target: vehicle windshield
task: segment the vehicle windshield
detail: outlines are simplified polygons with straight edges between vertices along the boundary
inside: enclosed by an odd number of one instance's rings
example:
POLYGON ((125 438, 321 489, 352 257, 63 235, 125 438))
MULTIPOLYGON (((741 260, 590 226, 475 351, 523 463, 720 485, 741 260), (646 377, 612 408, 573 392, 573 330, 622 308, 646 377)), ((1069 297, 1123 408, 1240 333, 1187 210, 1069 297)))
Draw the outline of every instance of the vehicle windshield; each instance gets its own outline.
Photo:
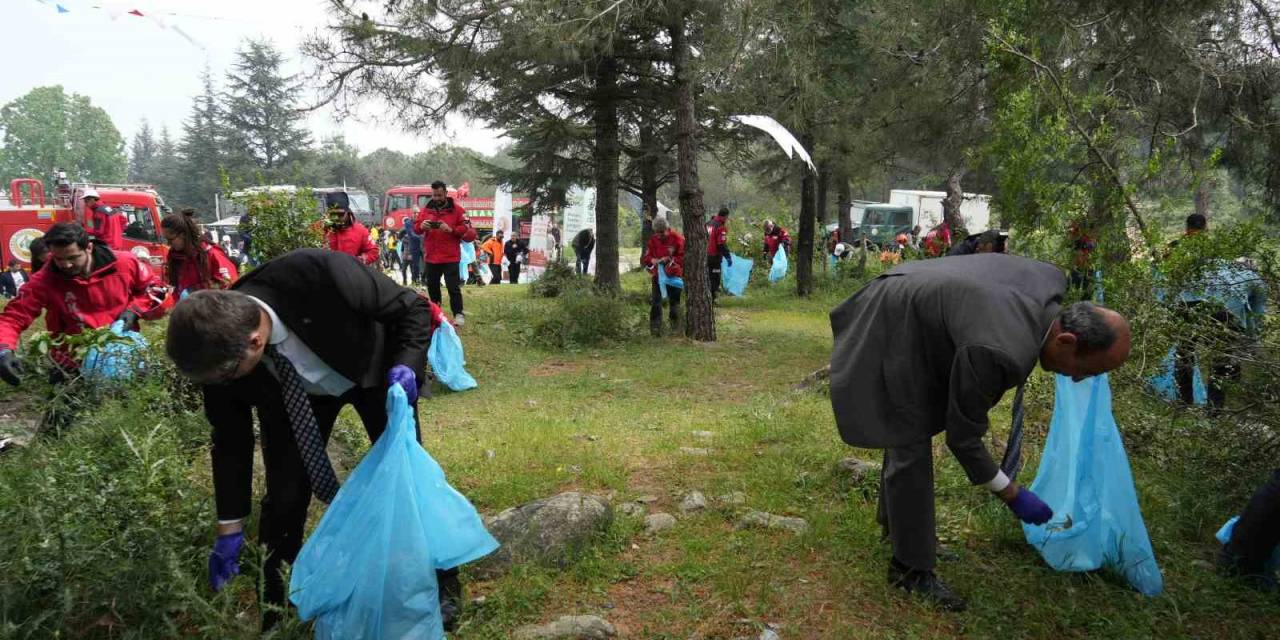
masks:
POLYGON ((911 212, 907 210, 881 209, 866 209, 863 222, 864 225, 892 225, 896 226, 909 225, 911 212))
POLYGON ((407 194, 395 194, 388 197, 388 212, 395 210, 408 209, 412 206, 412 196, 407 194))
POLYGON ((123 234, 127 238, 141 242, 158 243, 159 238, 152 214, 152 210, 148 207, 139 207, 132 205, 126 204, 119 207, 120 211, 127 217, 123 234))
POLYGON ((352 211, 359 213, 372 213, 369 197, 367 194, 357 194, 353 193, 349 195, 349 201, 352 211))

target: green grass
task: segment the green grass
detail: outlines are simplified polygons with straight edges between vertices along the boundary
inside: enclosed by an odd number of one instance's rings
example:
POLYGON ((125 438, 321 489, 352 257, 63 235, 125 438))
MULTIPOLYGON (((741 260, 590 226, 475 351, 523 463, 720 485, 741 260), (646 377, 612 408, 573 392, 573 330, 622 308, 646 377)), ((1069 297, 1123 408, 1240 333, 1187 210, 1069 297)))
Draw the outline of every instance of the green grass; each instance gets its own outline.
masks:
MULTIPOLYGON (((452 483, 487 513, 571 489, 611 496, 615 504, 646 494, 659 496, 649 510, 676 513, 684 492, 697 489, 713 499, 710 507, 654 537, 645 537, 637 520, 618 515, 609 531, 562 570, 526 566, 492 582, 469 581, 470 596, 485 596, 483 605, 470 607, 457 638, 507 638, 516 627, 569 614, 601 614, 629 638, 753 638, 766 623, 777 625, 783 638, 1045 637, 1267 637, 1280 621, 1280 602, 1220 578, 1202 563, 1214 559, 1213 531, 1242 504, 1262 467, 1229 468, 1231 429, 1156 405, 1136 388, 1141 373, 1122 370, 1116 377, 1116 413, 1130 447, 1142 505, 1167 584, 1163 597, 1145 599, 1108 574, 1072 575, 1053 572, 1025 542, 1016 520, 983 490, 972 488, 940 442, 937 449, 939 534, 960 559, 940 565, 939 572, 971 602, 968 614, 945 614, 896 593, 883 580, 889 555, 875 522, 875 481, 850 488, 832 473, 832 464, 849 454, 879 461, 879 452, 852 450, 839 440, 825 394, 790 389, 829 358, 831 337, 826 313, 855 288, 851 283, 823 284, 811 299, 797 300, 788 279, 771 288, 756 281, 745 299, 726 299, 717 312, 719 341, 705 345, 678 338, 638 338, 596 348, 556 349, 539 342, 531 327, 558 302, 528 297, 527 285, 467 288, 467 325, 460 330, 478 389, 456 394, 440 389, 421 409, 425 447, 442 463, 452 483), (734 531, 735 518, 746 508, 807 518, 812 528, 804 535, 764 531, 734 531), (712 498, 734 490, 749 496, 745 507, 723 507, 712 498), (710 447, 710 456, 689 456, 680 447, 710 447), (694 438, 691 431, 712 431, 712 439, 694 438)), ((40 538, 20 527, 82 531, 87 545, 152 545, 98 558, 145 588, 147 595, 80 584, 67 587, 68 605, 51 609, 70 618, 62 634, 93 637, 184 635, 216 637, 252 637, 254 601, 249 579, 217 598, 205 593, 202 562, 210 537, 212 510, 202 420, 187 413, 138 420, 141 410, 128 402, 111 408, 78 434, 0 459, 0 552, 39 557, 40 538), (154 454, 120 455, 122 423, 135 439, 159 422, 154 454), (113 514, 108 504, 90 510, 88 495, 120 496, 129 525, 75 520, 113 514), (108 471, 127 476, 128 491, 102 492, 108 471), (57 525, 31 520, 31 514, 67 513, 57 525), (120 611, 112 627, 100 621, 114 607, 120 611), (147 617, 139 613, 144 603, 161 607, 147 617), (95 463, 94 448, 115 452, 95 463)), ((36 637, 30 615, 11 576, 105 580, 108 572, 72 565, 28 572, 7 555, 0 559, 0 583, 19 604, 0 604, 0 637, 36 637)), ((1038 373, 1030 390, 1027 475, 1034 474, 1051 407, 1051 380, 1038 373)), ((629 312, 645 319, 647 282, 641 273, 625 276, 629 312)), ((350 411, 344 413, 336 439, 357 454, 369 446, 350 411)), ((1007 406, 992 415, 999 441, 1008 422, 1007 406)), ((293 626, 281 636, 306 635, 293 626)))

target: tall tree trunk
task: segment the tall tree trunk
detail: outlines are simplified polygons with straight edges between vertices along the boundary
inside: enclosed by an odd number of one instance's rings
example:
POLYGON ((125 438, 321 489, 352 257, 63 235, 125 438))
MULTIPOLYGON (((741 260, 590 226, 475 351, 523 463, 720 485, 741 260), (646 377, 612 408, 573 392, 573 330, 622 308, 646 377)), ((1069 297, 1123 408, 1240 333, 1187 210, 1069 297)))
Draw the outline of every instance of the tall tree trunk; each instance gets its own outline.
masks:
POLYGON ((942 200, 943 210, 943 220, 952 231, 953 237, 957 241, 966 235, 966 230, 961 212, 961 206, 963 202, 963 193, 961 185, 962 170, 954 167, 949 173, 946 185, 946 197, 942 200))
POLYGON ((643 154, 639 162, 639 169, 641 185, 641 198, 644 210, 641 216, 641 235, 640 246, 642 250, 647 246, 648 239, 652 234, 652 216, 656 216, 658 211, 658 174, 660 158, 659 141, 656 136, 652 122, 646 118, 641 121, 639 129, 640 146, 643 154))
POLYGON ((817 184, 816 203, 817 217, 819 221, 823 226, 823 237, 826 238, 825 225, 830 224, 830 212, 828 206, 828 197, 830 189, 830 184, 832 176, 832 171, 829 164, 820 164, 818 174, 817 184))
MULTIPOLYGON (((815 197, 817 177, 806 167, 800 169, 803 173, 800 193, 801 203, 794 264, 796 273, 797 294, 802 297, 806 297, 812 292, 812 278, 816 213, 815 208, 815 197)), ((801 144, 808 149, 813 149, 813 137, 807 129, 800 138, 801 144)))
POLYGON ((1212 197, 1212 193, 1216 185, 1215 180, 1208 175, 1202 175, 1194 195, 1194 201, 1195 213, 1208 217, 1210 212, 1212 197))
POLYGON ((850 243, 852 236, 852 191, 850 182, 846 171, 840 170, 835 175, 836 188, 838 207, 838 220, 840 237, 843 242, 850 243))
POLYGON ((594 156, 596 195, 595 211, 596 221, 596 286, 601 291, 615 293, 620 291, 619 264, 618 198, 620 153, 617 85, 618 79, 617 60, 606 56, 597 65, 593 115, 595 134, 594 156))
POLYGON ((716 337, 714 312, 712 307, 706 264, 707 234, 704 221, 705 207, 698 177, 697 160, 699 126, 696 118, 690 64, 690 54, 684 31, 687 8, 676 2, 679 7, 674 10, 669 30, 676 92, 677 146, 680 210, 686 242, 684 278, 687 306, 686 335, 697 341, 714 341, 716 337))

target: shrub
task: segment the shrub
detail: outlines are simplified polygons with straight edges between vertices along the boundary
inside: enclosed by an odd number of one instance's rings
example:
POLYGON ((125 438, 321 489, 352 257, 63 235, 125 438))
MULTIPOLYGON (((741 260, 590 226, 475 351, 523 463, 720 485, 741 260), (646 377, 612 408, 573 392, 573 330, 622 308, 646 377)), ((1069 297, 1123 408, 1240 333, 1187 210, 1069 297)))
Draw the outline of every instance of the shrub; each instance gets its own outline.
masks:
POLYGON ((574 267, 559 261, 549 263, 542 276, 531 285, 530 292, 534 297, 553 298, 569 292, 586 290, 591 287, 590 277, 577 274, 574 267))
POLYGON ((588 347, 610 342, 626 340, 636 335, 638 317, 622 299, 613 296, 597 295, 586 289, 577 289, 563 295, 547 314, 535 321, 534 332, 535 338, 546 345, 561 348, 588 347))

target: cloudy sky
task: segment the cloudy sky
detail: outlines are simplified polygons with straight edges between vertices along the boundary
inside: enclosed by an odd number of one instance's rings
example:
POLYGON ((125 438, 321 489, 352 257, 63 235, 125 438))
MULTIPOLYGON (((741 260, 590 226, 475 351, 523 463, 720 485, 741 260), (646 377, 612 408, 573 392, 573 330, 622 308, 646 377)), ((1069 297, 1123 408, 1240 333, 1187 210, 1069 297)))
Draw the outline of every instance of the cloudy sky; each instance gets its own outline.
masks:
MULTIPOLYGON (((0 105, 9 102, 37 86, 59 84, 69 92, 89 95, 94 104, 105 109, 128 141, 145 117, 157 130, 165 124, 177 138, 194 96, 201 91, 200 74, 207 65, 219 78, 230 65, 235 50, 245 38, 267 38, 288 55, 291 73, 303 69, 298 49, 301 39, 323 27, 327 17, 323 0, 9 0, 0 0, 0 24, 5 25, 4 54, 0 56, 0 105), (128 15, 133 8, 148 17, 128 15), (58 3, 68 12, 58 12, 58 3)), ((340 132, 364 153, 382 147, 413 153, 446 141, 492 154, 502 143, 497 133, 475 124, 458 121, 448 123, 448 131, 424 137, 410 136, 391 123, 377 123, 378 104, 365 104, 360 121, 337 122, 329 112, 314 113, 307 121, 316 139, 340 132)))

